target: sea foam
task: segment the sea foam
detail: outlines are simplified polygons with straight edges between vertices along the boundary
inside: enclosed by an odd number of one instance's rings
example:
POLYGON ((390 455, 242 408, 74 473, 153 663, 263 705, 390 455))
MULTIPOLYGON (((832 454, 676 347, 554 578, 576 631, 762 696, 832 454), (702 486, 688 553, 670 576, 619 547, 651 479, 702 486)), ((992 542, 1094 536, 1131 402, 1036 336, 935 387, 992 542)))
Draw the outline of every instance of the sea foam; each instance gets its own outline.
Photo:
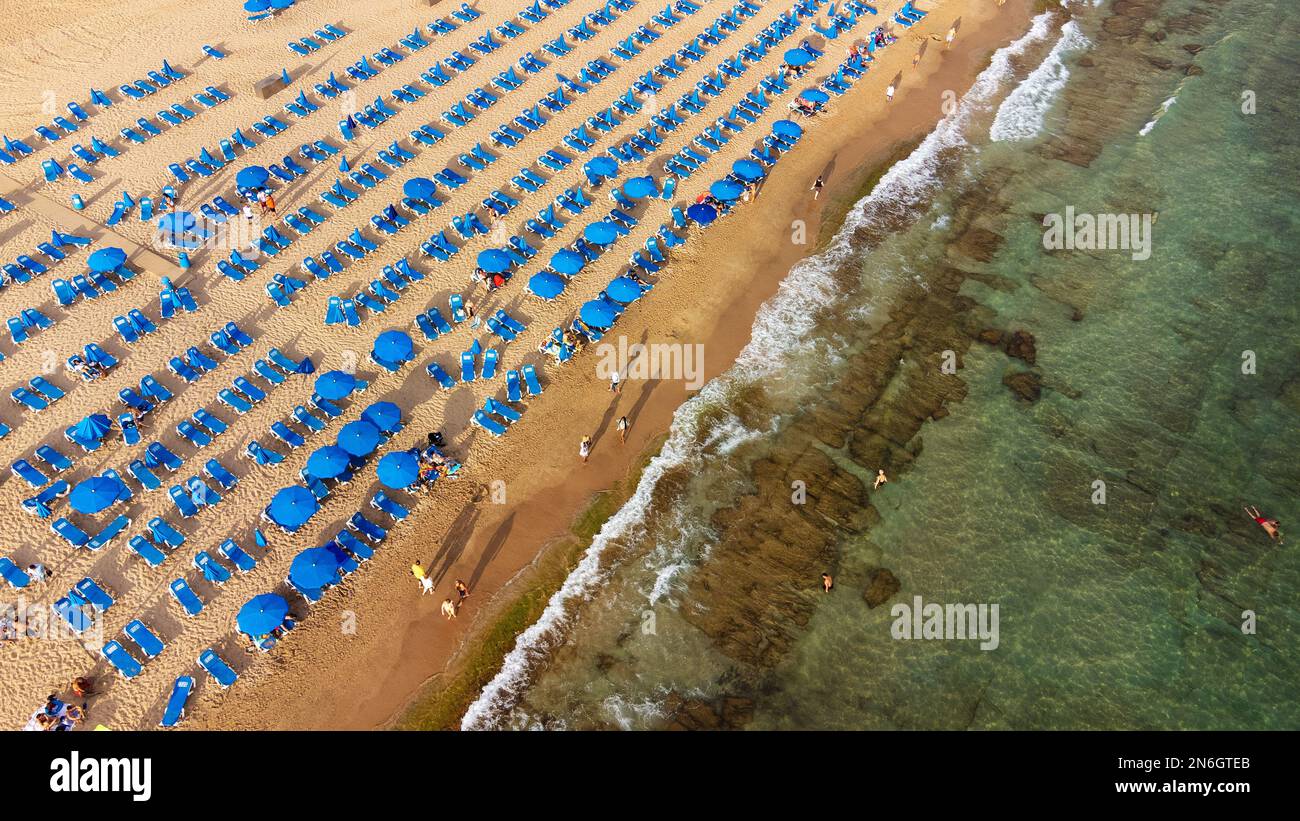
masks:
POLYGON ((1071 75, 1064 59, 1066 54, 1088 47, 1090 43, 1074 20, 1069 20, 1062 26, 1060 37, 1043 62, 1028 75, 1006 98, 999 107, 990 130, 990 139, 996 142, 1029 139, 1039 134, 1043 128, 1045 117, 1071 75))

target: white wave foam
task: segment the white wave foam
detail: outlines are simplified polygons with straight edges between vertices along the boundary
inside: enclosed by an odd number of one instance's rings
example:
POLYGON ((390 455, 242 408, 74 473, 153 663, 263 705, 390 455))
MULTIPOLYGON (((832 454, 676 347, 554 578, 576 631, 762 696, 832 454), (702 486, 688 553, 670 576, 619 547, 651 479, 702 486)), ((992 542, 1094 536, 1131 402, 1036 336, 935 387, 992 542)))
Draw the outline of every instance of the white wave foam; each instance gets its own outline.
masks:
POLYGON ((1146 136, 1152 131, 1156 124, 1164 115, 1176 101, 1178 95, 1174 95, 1164 101, 1161 106, 1160 110, 1156 112, 1152 119, 1144 125, 1137 135, 1141 136, 1146 136))
POLYGON ((1075 21, 1071 20, 1062 25, 1061 36, 1042 63, 1031 72, 1004 100, 998 110, 990 130, 989 138, 995 142, 1030 139, 1041 132, 1047 114, 1071 74, 1064 60, 1066 54, 1089 46, 1090 42, 1083 34, 1075 21))
POLYGON ((659 481, 670 470, 708 453, 733 449, 742 441, 766 433, 747 429, 732 415, 706 422, 705 409, 725 407, 727 393, 734 382, 757 378, 774 370, 814 341, 812 331, 819 307, 843 296, 843 284, 831 276, 837 265, 864 250, 853 243, 855 229, 905 213, 913 213, 940 186, 941 151, 965 144, 965 132, 973 114, 987 110, 1012 73, 1010 60, 1051 31, 1051 12, 1036 15, 1027 34, 998 51, 961 100, 909 156, 891 167, 867 196, 854 205, 826 251, 797 263, 756 316, 751 339, 731 368, 678 408, 662 451, 650 461, 629 501, 605 523, 576 567, 549 601, 538 621, 522 632, 497 673, 462 716, 462 730, 497 728, 528 687, 530 670, 564 639, 576 606, 599 590, 614 567, 602 567, 602 558, 611 546, 644 533, 645 516, 659 481))

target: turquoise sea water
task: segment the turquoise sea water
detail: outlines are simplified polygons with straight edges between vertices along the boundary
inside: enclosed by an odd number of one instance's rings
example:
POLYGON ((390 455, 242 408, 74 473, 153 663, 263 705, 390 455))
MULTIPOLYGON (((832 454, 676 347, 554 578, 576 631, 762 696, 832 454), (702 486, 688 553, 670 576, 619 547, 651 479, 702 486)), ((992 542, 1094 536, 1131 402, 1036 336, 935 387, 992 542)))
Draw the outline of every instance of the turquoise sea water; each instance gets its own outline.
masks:
MULTIPOLYGON (((986 72, 959 111, 853 211, 834 247, 797 270, 801 296, 783 290, 760 318, 742 363, 679 412, 672 435, 632 502, 609 523, 541 623, 528 633, 465 719, 465 725, 561 728, 699 726, 770 728, 1300 728, 1300 563, 1292 543, 1274 545, 1241 509, 1251 503, 1292 526, 1300 505, 1300 315, 1294 263, 1300 217, 1297 63, 1300 28, 1281 3, 1171 1, 1056 10, 986 72), (829 428, 861 395, 861 363, 891 341, 893 300, 941 286, 941 273, 955 267, 970 274, 958 292, 973 305, 962 319, 935 315, 932 325, 1025 330, 1037 340, 1033 366, 977 341, 958 354, 965 395, 906 442, 889 443, 891 483, 868 497, 875 514, 850 526, 831 516, 818 532, 772 527, 797 471, 772 482, 772 465, 807 464, 796 454, 825 453, 841 483, 876 473, 855 443, 892 431, 888 409, 856 416, 842 449, 829 428), (917 596, 931 602, 998 604, 999 645, 985 652, 973 641, 901 641, 892 637, 890 606, 917 596), (1042 218, 1074 211, 1152 216, 1150 259, 1121 250, 1044 250, 1042 218), (882 566, 901 587, 883 607, 869 607, 862 594, 882 566), (1037 402, 1018 401, 1003 383, 1004 374, 1029 371, 1042 380, 1037 402), (836 570, 836 591, 820 594, 818 561, 836 570), (768 514, 757 531, 752 524, 755 496, 768 514)), ((937 359, 905 352, 880 394, 883 408, 937 359)))

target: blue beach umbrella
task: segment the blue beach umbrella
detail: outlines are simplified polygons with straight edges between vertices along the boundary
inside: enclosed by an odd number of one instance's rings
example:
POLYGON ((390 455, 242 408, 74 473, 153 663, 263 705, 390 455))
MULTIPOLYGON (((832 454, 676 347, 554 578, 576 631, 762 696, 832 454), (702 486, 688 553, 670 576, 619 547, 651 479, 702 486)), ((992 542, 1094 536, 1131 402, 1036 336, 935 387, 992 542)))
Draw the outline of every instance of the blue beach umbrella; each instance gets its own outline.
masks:
POLYGON ((319 375, 315 383, 315 391, 324 398, 330 400, 342 399, 350 394, 356 386, 356 380, 354 376, 345 372, 337 370, 333 370, 319 375))
POLYGON ((337 446, 325 446, 314 451, 310 456, 306 465, 307 472, 314 477, 325 479, 334 478, 341 475, 349 469, 351 458, 348 452, 337 446))
POLYGON ((796 122, 789 120, 778 120, 773 123, 772 129, 774 133, 785 136, 794 137, 800 136, 803 132, 803 128, 796 122))
POLYGON ((588 172, 596 176, 601 176, 608 177, 617 175, 618 165, 612 158, 604 156, 599 156, 592 159, 585 164, 584 169, 588 172))
POLYGON ((702 226, 706 226, 712 222, 717 218, 717 211, 712 206, 702 203, 698 203, 690 206, 687 210, 687 216, 702 226))
POLYGON ((507 254, 498 249, 487 249, 479 253, 477 260, 477 266, 487 273, 502 273, 510 268, 512 260, 507 254))
POLYGON ((339 171, 345 173, 351 170, 350 168, 350 164, 345 154, 340 160, 339 167, 339 171))
POLYGON ((121 498, 124 488, 123 484, 118 480, 100 476, 95 476, 82 481, 73 488, 69 496, 69 504, 74 511, 85 514, 97 513, 109 507, 121 498))
POLYGON ((811 53, 802 48, 796 48, 786 51, 783 58, 785 63, 792 66, 802 66, 813 62, 814 57, 811 53))
POLYGON ((73 426, 73 433, 79 438, 87 440, 99 440, 111 429, 112 423, 108 416, 101 414, 93 414, 82 419, 73 426))
POLYGON ((416 457, 408 452, 402 451, 387 454, 379 460, 377 467, 377 475, 381 483, 392 489, 403 489, 409 486, 419 478, 419 463, 416 457))
POLYGON ((585 258, 580 254, 570 249, 561 249, 552 256, 550 264, 552 268, 559 273, 572 276, 580 272, 585 265, 585 258))
POLYGON ((247 602, 239 611, 236 619, 239 630, 253 637, 262 636, 282 625, 289 612, 288 602, 279 594, 267 593, 255 597, 247 602))
POLYGON ((286 68, 282 68, 281 81, 287 86, 292 83, 292 79, 286 68))
POLYGON ((806 100, 815 103, 822 103, 826 102, 830 99, 828 94, 820 89, 812 88, 801 92, 799 96, 806 100))
POLYGON ((111 272, 117 270, 126 262, 127 254, 123 249, 116 247, 106 247, 92 253, 87 260, 87 264, 91 271, 98 272, 111 272))
POLYGON ((761 164, 751 160, 737 160, 733 165, 733 173, 737 176, 747 181, 755 181, 761 179, 765 176, 765 172, 761 164))
POLYGON ((624 183, 623 190, 628 197, 635 198, 642 198, 655 193, 656 188, 654 178, 647 176, 633 177, 624 183))
POLYGON ((271 7, 269 0, 247 0, 242 7, 249 13, 257 13, 265 11, 271 7))
POLYGON ((331 551, 323 546, 303 550, 293 559, 289 572, 289 579, 298 587, 310 590, 318 590, 327 585, 337 581, 340 567, 339 558, 331 551))
POLYGON ((617 311, 612 304, 604 300, 592 300, 582 305, 579 311, 579 318, 585 323, 593 327, 602 329, 611 327, 617 317, 617 311))
POLYGON ((294 5, 295 0, 269 0, 269 4, 271 8, 279 10, 286 9, 294 5))
POLYGON ((437 189, 436 183, 430 179, 422 177, 415 177, 406 181, 403 186, 403 191, 404 195, 418 200, 425 200, 433 197, 437 189))
POLYGON ((382 333, 377 337, 372 349, 374 355, 381 360, 388 362, 405 362, 411 358, 413 351, 413 342, 410 336, 402 331, 390 330, 382 333))
POLYGON ((381 401, 368 406, 362 413, 360 418, 369 422, 382 431, 392 433, 401 429, 401 408, 393 402, 381 401))
POLYGON ((269 173, 267 169, 258 165, 252 165, 241 170, 237 173, 236 180, 236 185, 240 188, 257 188, 262 186, 269 180, 269 173))
POLYGON ((605 290, 608 297, 618 303, 629 304, 635 301, 642 295, 640 284, 628 276, 620 276, 611 281, 605 290))
POLYGON ((540 272, 531 277, 528 284, 529 290, 537 296, 545 300, 553 299, 563 292, 565 288, 565 281, 559 276, 550 272, 540 272))
POLYGON ((603 220, 587 225, 584 230, 584 237, 587 241, 597 245, 606 245, 613 242, 617 239, 618 233, 608 222, 603 220))
POLYGON ((359 420, 347 424, 340 429, 338 436, 337 443, 340 448, 350 454, 361 457, 367 456, 375 450, 379 443, 381 437, 380 430, 374 425, 367 421, 359 420))
POLYGON ((720 200, 727 201, 734 200, 740 197, 744 190, 743 186, 733 180, 723 179, 714 182, 710 187, 710 191, 712 195, 720 200))
POLYGON ((319 504, 313 494, 305 487, 298 485, 290 485, 277 492, 268 506, 268 514, 272 520, 283 527, 292 531, 302 526, 319 508, 319 504))

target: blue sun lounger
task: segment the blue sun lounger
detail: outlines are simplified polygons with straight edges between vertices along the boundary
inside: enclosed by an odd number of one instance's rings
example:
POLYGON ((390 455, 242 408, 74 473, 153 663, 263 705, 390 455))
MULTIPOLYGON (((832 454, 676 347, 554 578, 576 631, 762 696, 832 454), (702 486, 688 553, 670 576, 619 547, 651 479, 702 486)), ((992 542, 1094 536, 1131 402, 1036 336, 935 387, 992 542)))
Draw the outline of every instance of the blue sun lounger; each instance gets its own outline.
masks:
POLYGON ((128 547, 151 567, 159 567, 165 560, 165 554, 143 536, 134 534, 128 542, 128 547))
POLYGON ((128 680, 137 677, 142 671, 142 665, 116 640, 105 643, 101 649, 101 654, 110 664, 128 680))
POLYGON ((185 544, 185 537, 162 518, 156 517, 148 522, 148 527, 155 542, 174 548, 185 544))
MULTIPOLYGON (((456 381, 436 362, 430 362, 426 367, 426 371, 430 377, 436 380, 445 389, 451 389, 455 387, 456 381)), ((472 372, 472 355, 470 368, 472 372)))
POLYGON ((79 634, 84 632, 95 624, 93 618, 80 603, 74 603, 70 597, 65 596, 55 601, 52 605, 52 610, 66 622, 74 632, 79 634))
POLYGON ((93 551, 101 549, 124 531, 130 524, 130 518, 123 513, 117 517, 86 543, 86 547, 93 551))
POLYGON ((198 656, 198 664, 224 689, 234 684, 237 679, 237 675, 229 665, 211 649, 206 649, 198 656))
POLYGON ((205 551, 200 551, 195 557, 193 561, 194 566, 200 571, 206 580, 219 586, 223 584, 231 578, 231 572, 214 560, 211 555, 205 551))
POLYGON ((387 531, 383 528, 367 519, 359 512, 352 515, 349 519, 347 525, 350 529, 354 530, 376 544, 381 542, 387 537, 387 531))
POLYGON ((538 378, 535 368, 532 364, 525 364, 522 369, 522 373, 530 396, 539 396, 542 392, 542 387, 538 378))
POLYGON ((60 518, 51 524, 51 531, 73 547, 83 547, 91 538, 82 530, 65 518, 60 518))
POLYGON ((186 704, 195 683, 191 676, 184 675, 176 679, 159 725, 168 728, 176 726, 183 717, 186 704))
POLYGON ((125 626, 124 631, 127 636, 140 650, 147 659, 154 659, 164 651, 165 645, 140 619, 134 619, 125 626))
POLYGON ((28 586, 31 580, 27 573, 16 565, 12 560, 7 557, 0 557, 0 577, 12 588, 16 590, 22 589, 28 586))
POLYGON ((184 578, 173 581, 169 586, 170 593, 182 607, 186 614, 191 617, 195 617, 201 613, 204 607, 203 603, 189 586, 184 578))
POLYGON ((481 410, 475 410, 472 420, 474 424, 483 429, 495 437, 500 437, 506 433, 506 428, 500 423, 488 416, 481 410))
POLYGON ((375 494, 370 503, 371 507, 388 515, 396 521, 400 522, 409 516, 409 510, 393 500, 382 491, 380 491, 375 494))
POLYGON ((218 548, 221 555, 233 564, 239 572, 244 573, 252 572, 257 562, 232 539, 225 539, 218 548))

